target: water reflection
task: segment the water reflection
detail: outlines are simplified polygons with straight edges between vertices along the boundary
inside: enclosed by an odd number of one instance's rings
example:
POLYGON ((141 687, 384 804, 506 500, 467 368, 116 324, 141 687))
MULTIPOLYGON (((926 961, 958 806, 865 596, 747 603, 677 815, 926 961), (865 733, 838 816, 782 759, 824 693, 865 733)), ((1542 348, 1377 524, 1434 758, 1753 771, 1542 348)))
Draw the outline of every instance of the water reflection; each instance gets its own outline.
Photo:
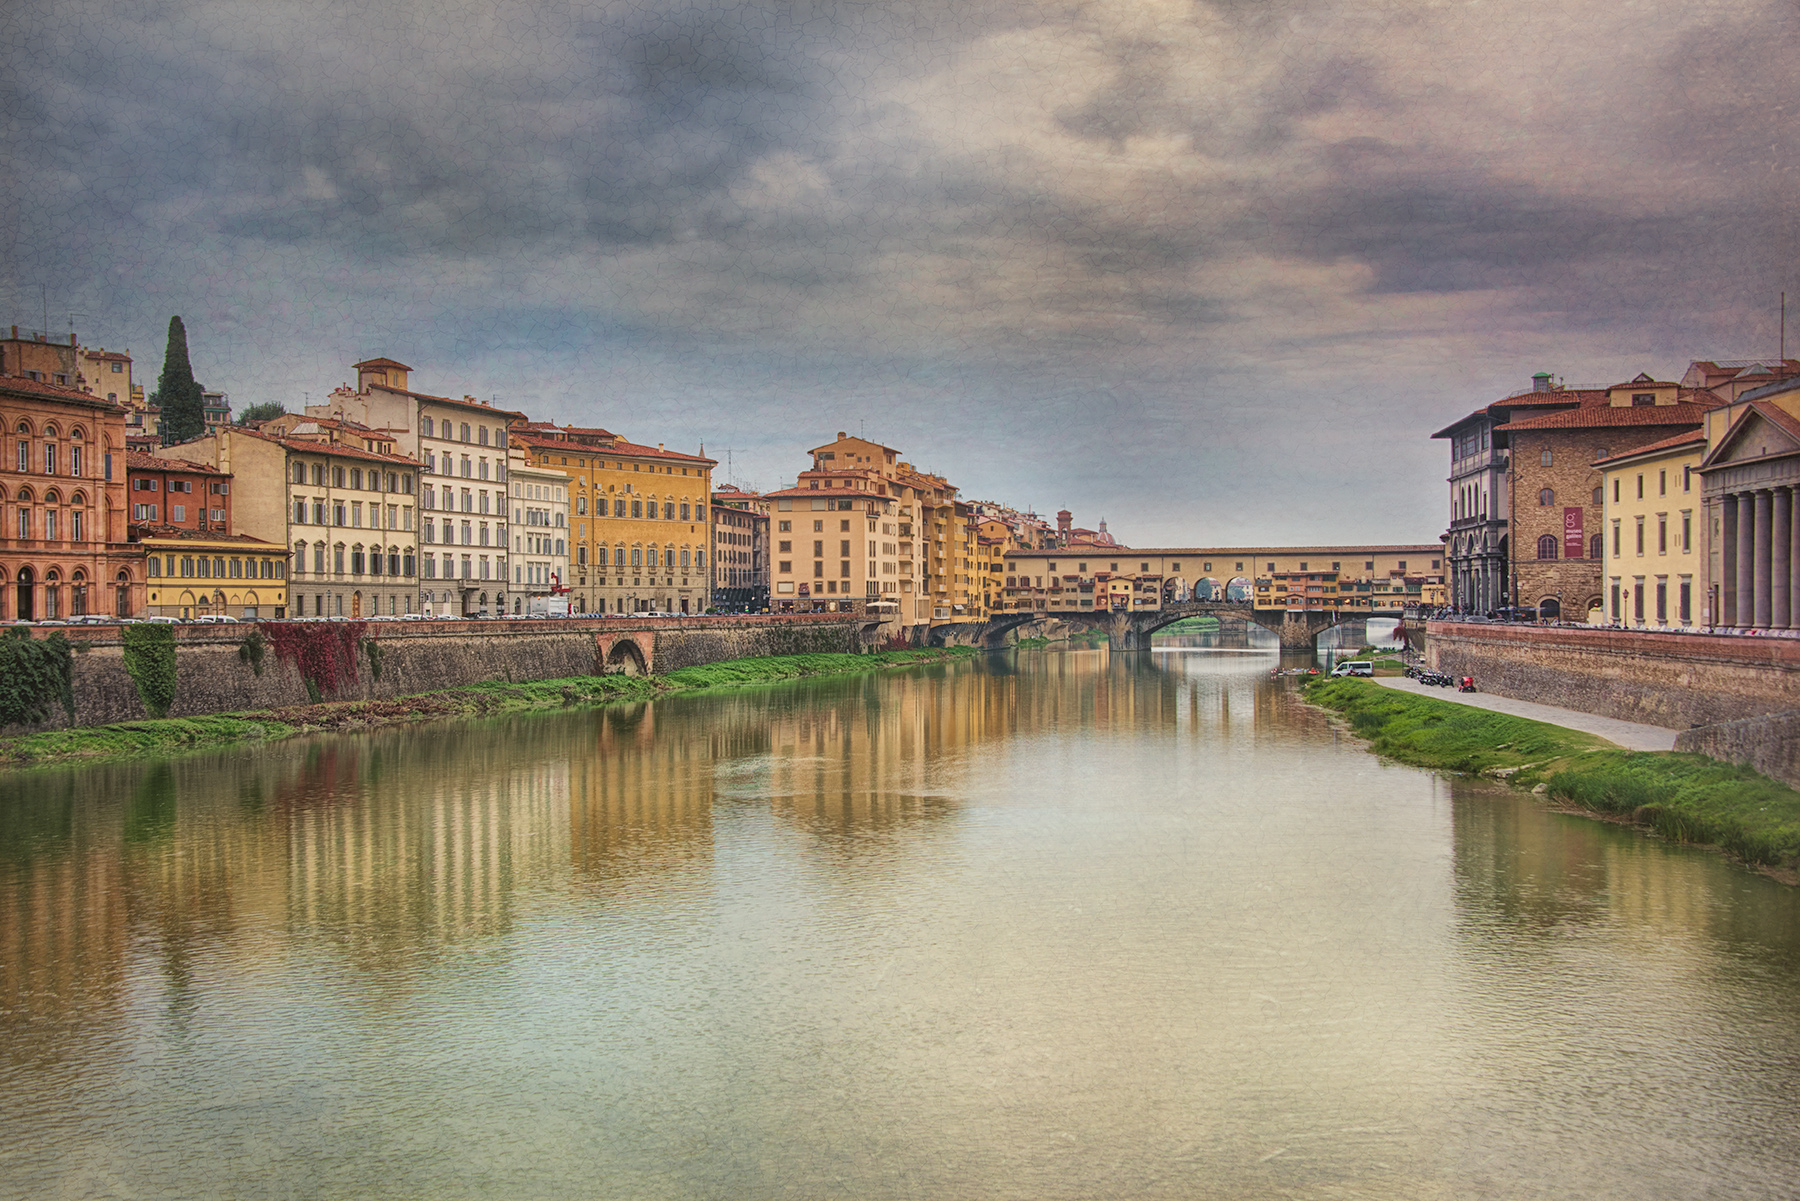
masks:
POLYGON ((1800 913, 1795 894, 1708 856, 1559 814, 1509 794, 1384 764, 1341 739, 1271 668, 1278 657, 1219 634, 1166 641, 1150 656, 1077 649, 584 711, 283 743, 257 751, 0 778, 0 1123, 0 1175, 18 1194, 273 1195, 965 1196, 1766 1195, 1799 1168, 1800 913))

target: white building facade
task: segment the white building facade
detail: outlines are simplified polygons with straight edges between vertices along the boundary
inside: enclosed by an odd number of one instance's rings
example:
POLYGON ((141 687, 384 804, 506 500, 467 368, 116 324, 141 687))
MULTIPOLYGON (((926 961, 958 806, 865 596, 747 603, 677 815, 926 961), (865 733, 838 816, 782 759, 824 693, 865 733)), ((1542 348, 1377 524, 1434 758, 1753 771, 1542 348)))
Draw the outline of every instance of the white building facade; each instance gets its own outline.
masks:
POLYGON ((570 476, 565 472, 524 462, 509 469, 512 549, 512 613, 531 612, 533 599, 568 597, 570 549, 570 476))

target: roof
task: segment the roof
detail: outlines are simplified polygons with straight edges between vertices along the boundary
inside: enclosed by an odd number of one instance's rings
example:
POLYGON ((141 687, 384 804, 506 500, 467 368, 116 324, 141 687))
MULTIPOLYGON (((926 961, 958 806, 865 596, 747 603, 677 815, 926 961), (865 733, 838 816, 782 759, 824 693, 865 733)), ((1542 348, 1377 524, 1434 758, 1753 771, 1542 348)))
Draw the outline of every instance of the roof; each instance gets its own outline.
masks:
POLYGON ((1487 416, 1502 424, 1511 419, 1511 410, 1519 408, 1540 408, 1564 410, 1587 404, 1606 403, 1609 399, 1607 389, 1578 389, 1560 388, 1547 391, 1528 390, 1505 397, 1470 413, 1431 435, 1434 439, 1452 437, 1455 430, 1471 421, 1487 416))
POLYGON ((124 412, 124 407, 116 402, 108 401, 96 395, 66 387, 35 381, 23 376, 0 376, 0 390, 39 399, 64 403, 72 403, 95 409, 124 412))
POLYGON ((806 453, 811 454, 816 454, 829 449, 844 441, 856 441, 875 446, 884 451, 897 455, 901 453, 899 450, 860 436, 856 437, 841 433, 834 441, 811 449, 806 453))
POLYGON ((84 348, 81 353, 85 357, 92 360, 113 361, 121 361, 128 362, 132 361, 129 355, 118 352, 111 352, 103 350, 92 350, 84 348))
POLYGON ((390 358, 380 357, 360 362, 352 365, 353 369, 358 370, 365 368, 393 368, 411 373, 411 368, 404 364, 390 358))
POLYGON ((139 543, 157 541, 199 542, 245 550, 259 550, 276 553, 287 553, 283 544, 272 543, 243 534, 222 534, 172 526, 132 523, 130 528, 139 543))
POLYGON ((1608 403, 1584 404, 1579 407, 1525 418, 1497 427, 1497 432, 1510 432, 1555 429, 1572 429, 1701 424, 1707 411, 1720 406, 1723 402, 1699 391, 1684 390, 1690 395, 1673 405, 1617 406, 1608 403))
POLYGON ((612 432, 599 427, 577 427, 570 425, 559 425, 554 422, 527 421, 524 428, 530 432, 553 431, 560 433, 590 437, 617 438, 612 432))
POLYGON ((563 452, 573 450, 579 453, 595 453, 698 464, 709 466, 716 465, 716 461, 699 455, 691 455, 655 447, 644 446, 617 439, 607 447, 585 447, 561 440, 547 438, 527 431, 513 430, 509 435, 529 445, 563 452))
POLYGON ((1609 392, 1620 389, 1636 387, 1681 387, 1676 381, 1667 381, 1655 380, 1646 373, 1641 373, 1631 380, 1611 385, 1605 390, 1609 392))
POLYGON ((1706 437, 1703 430, 1696 429, 1683 432, 1638 448, 1593 461, 1591 465, 1598 467, 1611 467, 1642 458, 1654 456, 1674 449, 1691 446, 1705 447, 1706 437))
POLYGON ((1750 390, 1740 395, 1737 399, 1741 401, 1752 401, 1794 390, 1800 389, 1800 378, 1786 378, 1750 390))
POLYGON ((176 471, 225 476, 231 474, 212 466, 183 459, 162 458, 149 453, 127 449, 126 454, 126 470, 176 471))
POLYGON ((252 438, 272 443, 294 453, 320 454, 400 465, 416 469, 420 466, 417 461, 409 457, 365 450, 338 443, 326 443, 283 437, 258 430, 243 428, 233 428, 233 436, 252 438))

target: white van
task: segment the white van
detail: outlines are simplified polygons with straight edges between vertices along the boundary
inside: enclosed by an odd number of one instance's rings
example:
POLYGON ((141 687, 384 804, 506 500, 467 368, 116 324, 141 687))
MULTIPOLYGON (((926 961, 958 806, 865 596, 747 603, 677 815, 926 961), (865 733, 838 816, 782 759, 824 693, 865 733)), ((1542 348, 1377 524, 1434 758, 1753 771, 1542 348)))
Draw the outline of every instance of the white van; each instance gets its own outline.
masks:
POLYGON ((1368 660, 1353 660, 1343 662, 1337 665, 1330 674, 1334 677, 1373 677, 1373 662, 1368 660))

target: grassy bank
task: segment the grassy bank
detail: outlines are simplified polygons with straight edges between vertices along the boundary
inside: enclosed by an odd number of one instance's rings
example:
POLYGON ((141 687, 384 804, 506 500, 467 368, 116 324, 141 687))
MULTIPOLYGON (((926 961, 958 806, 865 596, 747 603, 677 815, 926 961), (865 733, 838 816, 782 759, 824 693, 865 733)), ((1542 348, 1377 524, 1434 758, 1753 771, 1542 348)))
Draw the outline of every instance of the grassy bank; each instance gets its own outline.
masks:
POLYGON ((966 658, 981 653, 974 648, 961 647, 850 654, 814 654, 738 659, 683 669, 660 676, 603 675, 518 683, 494 681, 387 700, 334 702, 201 717, 138 721, 52 731, 0 740, 0 765, 32 766, 77 760, 114 759, 162 755, 256 741, 269 741, 304 733, 362 729, 411 722, 648 700, 682 692, 772 683, 799 678, 847 674, 966 658))
POLYGON ((1792 873, 1800 863, 1800 793, 1744 767, 1689 754, 1624 751, 1591 735, 1540 722, 1400 692, 1365 682, 1342 679, 1317 681, 1306 689, 1307 700, 1340 713, 1379 755, 1422 767, 1494 777, 1529 790, 1541 784, 1549 798, 1579 809, 1642 826, 1677 841, 1715 845, 1748 862, 1792 873))

